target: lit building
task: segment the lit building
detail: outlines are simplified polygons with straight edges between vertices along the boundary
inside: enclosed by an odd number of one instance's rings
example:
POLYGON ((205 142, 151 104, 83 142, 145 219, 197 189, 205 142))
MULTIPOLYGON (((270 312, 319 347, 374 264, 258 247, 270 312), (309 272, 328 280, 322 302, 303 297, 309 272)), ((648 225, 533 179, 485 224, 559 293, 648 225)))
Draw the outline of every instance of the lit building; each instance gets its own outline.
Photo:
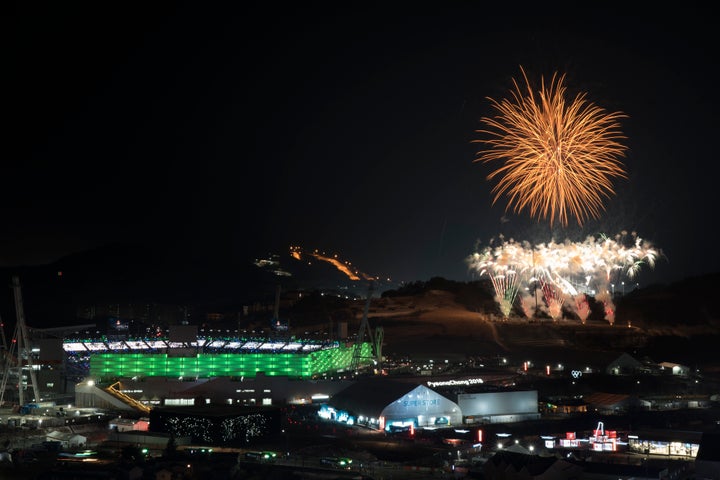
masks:
MULTIPOLYGON (((113 340, 65 340, 63 347, 70 357, 67 362, 75 365, 74 371, 85 370, 87 375, 97 380, 109 378, 144 378, 155 377, 185 379, 212 378, 219 377, 252 378, 261 372, 267 376, 281 376, 307 379, 348 370, 356 351, 355 346, 337 342, 324 342, 277 340, 254 338, 226 338, 220 339, 199 337, 191 341, 174 341, 165 339, 113 340)), ((371 344, 362 343, 358 356, 368 365, 371 354, 371 344)))
POLYGON ((358 345, 332 342, 226 337, 221 338, 197 336, 194 329, 177 329, 175 338, 131 339, 66 339, 63 344, 67 357, 67 370, 82 380, 75 385, 75 399, 78 406, 119 409, 148 408, 165 405, 271 405, 314 402, 326 398, 348 385, 338 382, 349 375, 353 358, 361 358, 360 367, 372 364, 370 343, 358 345))
POLYGON ((508 423, 539 419, 540 415, 538 408, 538 391, 507 391, 499 392, 458 394, 458 403, 465 417, 466 423, 508 423))
POLYGON ((227 377, 181 380, 155 377, 140 379, 122 379, 111 386, 103 385, 99 386, 90 381, 79 382, 75 388, 76 404, 88 407, 129 411, 138 410, 132 403, 118 397, 122 395, 128 396, 148 408, 160 406, 192 406, 217 405, 258 406, 320 403, 350 385, 352 381, 338 378, 333 379, 301 380, 285 377, 268 377, 260 374, 252 378, 233 378, 227 377))
POLYGON ((696 457, 700 446, 703 434, 700 432, 669 430, 636 430, 628 435, 627 448, 629 452, 644 454, 657 455, 678 456, 692 458, 696 457))
POLYGON ((134 431, 148 431, 149 427, 149 417, 143 417, 138 419, 118 417, 109 421, 108 424, 109 429, 117 432, 134 431))
POLYGON ((379 430, 396 431, 421 427, 462 425, 462 413, 460 407, 454 402, 428 387, 411 383, 395 381, 385 378, 370 378, 358 380, 345 389, 332 396, 320 411, 320 415, 326 418, 349 424, 360 424, 379 430))

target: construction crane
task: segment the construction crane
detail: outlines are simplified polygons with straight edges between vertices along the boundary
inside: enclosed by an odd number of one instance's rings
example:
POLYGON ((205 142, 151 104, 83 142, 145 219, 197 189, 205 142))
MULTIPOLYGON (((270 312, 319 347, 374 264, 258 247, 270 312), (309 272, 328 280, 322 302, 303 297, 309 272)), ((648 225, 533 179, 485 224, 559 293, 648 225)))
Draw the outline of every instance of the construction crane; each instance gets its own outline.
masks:
POLYGON ((5 324, 0 320, 0 333, 2 337, 2 362, 3 376, 0 385, 0 406, 2 406, 4 399, 4 395, 7 382, 11 370, 15 368, 16 362, 14 352, 15 342, 12 343, 12 350, 8 349, 7 341, 5 333, 5 324))
POLYGON ((2 338, 2 342, 3 352, 6 352, 8 348, 7 343, 7 341, 5 333, 4 322, 3 324, 2 320, 0 316, 0 334, 2 338))
POLYGON ((379 369, 381 369, 383 333, 381 327, 378 327, 374 333, 368 322, 368 316, 372 295, 374 288, 373 282, 369 283, 367 298, 356 341, 353 351, 353 356, 351 362, 351 371, 357 372, 362 359, 368 357, 363 357, 362 352, 362 346, 364 342, 366 333, 370 341, 372 350, 371 358, 375 361, 379 369))
POLYGON ((2 405, 10 371, 14 365, 16 369, 18 378, 18 402, 21 407, 26 404, 23 380, 24 361, 27 361, 27 368, 34 396, 33 401, 38 403, 41 399, 35 372, 32 360, 32 351, 25 321, 20 282, 18 276, 13 276, 11 288, 12 286, 14 292, 14 296, 16 313, 16 325, 10 352, 7 357, 8 361, 8 365, 4 372, 2 382, 0 386, 0 405, 2 405), (16 357, 15 350, 17 351, 16 357))

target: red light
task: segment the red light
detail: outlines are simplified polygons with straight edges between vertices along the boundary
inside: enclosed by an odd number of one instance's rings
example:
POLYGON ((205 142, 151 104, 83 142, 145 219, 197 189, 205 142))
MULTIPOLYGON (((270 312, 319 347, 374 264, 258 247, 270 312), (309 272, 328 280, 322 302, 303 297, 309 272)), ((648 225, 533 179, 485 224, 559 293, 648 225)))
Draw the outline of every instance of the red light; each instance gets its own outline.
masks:
POLYGON ((480 428, 478 431, 478 443, 482 443, 483 439, 483 432, 480 428))

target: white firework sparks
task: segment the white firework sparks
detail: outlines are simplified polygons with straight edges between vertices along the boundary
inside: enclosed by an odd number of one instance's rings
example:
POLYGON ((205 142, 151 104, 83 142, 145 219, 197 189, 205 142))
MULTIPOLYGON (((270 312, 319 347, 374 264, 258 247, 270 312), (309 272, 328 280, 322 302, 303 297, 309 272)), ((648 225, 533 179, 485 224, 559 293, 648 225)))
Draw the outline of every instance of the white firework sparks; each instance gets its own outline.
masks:
POLYGON ((611 289, 624 278, 634 279, 644 265, 653 268, 661 252, 633 232, 629 234, 624 231, 612 238, 601 234, 598 238, 589 235, 584 242, 573 242, 569 240, 559 244, 553 241, 532 246, 527 242, 518 243, 511 239, 507 241, 501 236, 497 245, 491 239, 491 245, 469 256, 466 260, 471 270, 490 278, 494 286, 497 300, 505 317, 509 316, 522 283, 532 287, 541 287, 545 304, 545 309, 555 321, 562 315, 562 306, 569 299, 576 299, 566 303, 574 309, 579 308, 578 316, 584 321, 589 314, 585 302, 579 301, 581 296, 590 295, 605 304, 606 318, 610 323, 614 323, 614 307, 612 303, 611 289))

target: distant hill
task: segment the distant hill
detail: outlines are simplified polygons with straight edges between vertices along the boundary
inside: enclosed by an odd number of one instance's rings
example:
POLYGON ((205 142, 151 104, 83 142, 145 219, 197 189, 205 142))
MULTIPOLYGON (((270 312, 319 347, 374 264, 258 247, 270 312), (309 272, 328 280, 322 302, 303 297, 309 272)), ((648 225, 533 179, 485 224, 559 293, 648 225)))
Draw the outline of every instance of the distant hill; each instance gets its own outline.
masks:
MULTIPOLYGON (((238 260, 221 261, 195 258, 170 250, 130 244, 115 244, 67 256, 49 265, 0 269, 0 276, 9 288, 0 291, 0 313, 7 324, 14 323, 15 315, 13 292, 10 287, 13 276, 19 276, 27 325, 43 328, 51 326, 75 324, 79 306, 97 304, 172 304, 189 306, 208 311, 240 310, 244 306, 258 301, 273 302, 278 284, 284 290, 316 290, 333 291, 354 297, 367 295, 368 282, 351 280, 331 264, 319 261, 309 263, 292 258, 288 252, 267 254, 263 257, 249 257, 238 260)), ((389 286, 380 284, 375 295, 389 286)))
MULTIPOLYGON (((307 300, 282 314, 299 319, 326 316, 334 309, 347 312, 347 307, 340 298, 359 299, 361 305, 368 294, 369 281, 353 280, 330 263, 306 257, 301 260, 291 257, 289 252, 271 253, 223 262, 181 257, 178 252, 129 244, 117 244, 68 256, 50 265, 0 269, 0 274, 8 288, 0 290, 0 313, 5 324, 13 324, 16 316, 11 281, 13 276, 19 276, 27 325, 39 328, 76 324, 79 307, 90 304, 135 304, 152 303, 190 306, 210 312, 239 311, 242 307, 259 301, 272 305, 278 284, 283 291, 320 291, 337 294, 332 306, 319 301, 313 306, 307 300)), ((616 300, 617 325, 626 324, 630 318, 633 326, 654 331, 659 334, 681 335, 689 329, 720 324, 720 315, 715 299, 720 287, 720 274, 686 279, 670 285, 654 285, 633 291, 616 300)), ((458 308, 471 312, 492 312, 496 307, 490 285, 482 281, 464 283, 436 278, 423 279, 404 285, 374 282, 373 306, 381 305, 380 297, 425 295, 429 291, 445 291, 451 293, 458 308)), ((601 320, 602 313, 595 308, 597 317, 601 320)), ((360 308, 355 301, 355 315, 360 308)))
POLYGON ((720 325, 720 310, 717 306, 718 292, 720 288, 720 273, 688 278, 669 285, 652 285, 646 288, 635 290, 621 298, 617 306, 617 316, 621 319, 629 318, 639 327, 647 329, 662 329, 667 330, 671 328, 684 329, 701 326, 712 325, 720 325))

